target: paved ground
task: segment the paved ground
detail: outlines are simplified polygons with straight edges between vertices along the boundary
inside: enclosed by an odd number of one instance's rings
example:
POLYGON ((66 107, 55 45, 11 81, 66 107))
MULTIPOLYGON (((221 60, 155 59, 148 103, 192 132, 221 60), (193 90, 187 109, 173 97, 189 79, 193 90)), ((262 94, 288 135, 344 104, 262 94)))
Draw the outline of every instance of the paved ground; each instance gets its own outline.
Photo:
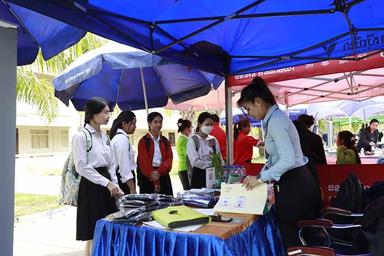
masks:
MULTIPOLYGON (((14 238, 14 256, 74 256, 83 255, 85 243, 75 240, 76 207, 65 206, 55 210, 21 217, 15 221, 14 238)), ((26 170, 31 167, 31 161, 33 166, 39 163, 45 165, 56 163, 61 164, 62 157, 55 160, 51 157, 46 159, 18 159, 16 163, 16 176, 15 191, 18 192, 37 194, 56 195, 60 192, 60 176, 40 176, 32 172, 26 170)), ((178 176, 171 176, 174 193, 183 191, 178 176)))

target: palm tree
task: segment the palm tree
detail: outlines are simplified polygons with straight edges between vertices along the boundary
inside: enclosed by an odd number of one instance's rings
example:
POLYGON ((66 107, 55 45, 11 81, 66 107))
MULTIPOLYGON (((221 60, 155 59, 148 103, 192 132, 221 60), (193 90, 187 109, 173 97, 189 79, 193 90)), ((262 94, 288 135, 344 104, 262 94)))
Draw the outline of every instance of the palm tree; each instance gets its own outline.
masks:
POLYGON ((57 100, 54 96, 54 89, 52 85, 52 79, 59 74, 71 63, 77 58, 88 51, 99 47, 105 44, 107 40, 89 33, 75 45, 67 49, 51 59, 45 62, 40 52, 34 63, 30 65, 18 67, 17 72, 17 81, 16 92, 18 100, 28 103, 37 108, 38 112, 50 122, 54 120, 58 111, 58 104, 57 100))

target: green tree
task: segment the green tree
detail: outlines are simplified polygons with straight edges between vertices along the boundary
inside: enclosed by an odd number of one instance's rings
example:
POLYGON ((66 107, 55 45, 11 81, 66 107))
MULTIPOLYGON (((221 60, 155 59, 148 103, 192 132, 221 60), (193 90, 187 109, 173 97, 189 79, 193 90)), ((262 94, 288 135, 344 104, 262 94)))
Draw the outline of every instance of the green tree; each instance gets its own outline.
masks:
POLYGON ((77 58, 88 51, 99 47, 105 44, 107 40, 89 33, 75 45, 69 48, 47 61, 44 60, 40 51, 35 62, 30 65, 22 66, 17 68, 17 81, 16 92, 18 100, 28 103, 37 108, 40 114, 50 122, 54 120, 58 111, 58 104, 57 100, 54 96, 54 89, 52 85, 52 79, 59 74, 70 64, 77 58))

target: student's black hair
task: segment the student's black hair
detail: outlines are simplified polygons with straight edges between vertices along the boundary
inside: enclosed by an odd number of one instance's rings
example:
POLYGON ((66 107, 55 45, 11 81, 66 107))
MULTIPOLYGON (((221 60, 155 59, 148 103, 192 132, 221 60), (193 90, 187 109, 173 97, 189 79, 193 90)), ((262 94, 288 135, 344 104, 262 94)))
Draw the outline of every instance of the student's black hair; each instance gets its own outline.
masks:
POLYGON ((199 116, 197 121, 196 132, 200 131, 199 130, 199 126, 197 125, 204 123, 205 120, 208 119, 212 119, 213 121, 213 118, 211 114, 207 112, 202 112, 199 116))
POLYGON ((369 124, 371 125, 373 123, 379 123, 379 120, 374 118, 374 119, 371 120, 369 124))
POLYGON ((315 122, 315 120, 313 116, 312 115, 302 114, 298 117, 299 122, 300 121, 303 122, 306 128, 310 128, 315 122))
POLYGON ((109 105, 108 100, 107 102, 104 98, 98 97, 94 97, 87 101, 84 108, 85 112, 84 123, 89 125, 94 115, 97 114, 101 113, 101 112, 105 107, 109 105))
POLYGON ((348 148, 349 149, 353 150, 355 153, 358 164, 362 163, 361 162, 361 160, 359 156, 358 151, 355 145, 356 143, 356 139, 354 133, 353 135, 350 131, 344 130, 346 131, 341 131, 338 133, 338 137, 344 141, 344 146, 348 148))
POLYGON ((250 127, 250 123, 249 119, 244 118, 239 121, 239 122, 234 125, 234 140, 236 140, 239 134, 239 132, 243 129, 241 128, 250 127))
POLYGON ((237 104, 240 106, 244 103, 248 102, 253 103, 255 102, 255 98, 260 98, 267 103, 272 105, 276 104, 276 102, 275 98, 272 93, 267 86, 264 80, 260 77, 255 77, 252 82, 252 83, 247 86, 241 91, 241 95, 239 101, 238 99, 237 104))
POLYGON ((185 129, 190 128, 191 128, 192 124, 190 120, 180 118, 177 123, 178 129, 178 133, 183 132, 185 129))
POLYGON ((147 119, 148 124, 152 122, 156 117, 161 117, 159 118, 163 119, 163 116, 158 112, 152 112, 148 114, 147 119))
POLYGON ((211 114, 212 118, 215 123, 220 123, 220 119, 218 115, 216 114, 211 114))
POLYGON ((121 112, 115 120, 114 120, 110 130, 110 138, 112 139, 116 134, 118 128, 122 129, 122 124, 123 122, 128 123, 134 120, 135 116, 135 114, 131 111, 124 111, 122 112, 121 112))

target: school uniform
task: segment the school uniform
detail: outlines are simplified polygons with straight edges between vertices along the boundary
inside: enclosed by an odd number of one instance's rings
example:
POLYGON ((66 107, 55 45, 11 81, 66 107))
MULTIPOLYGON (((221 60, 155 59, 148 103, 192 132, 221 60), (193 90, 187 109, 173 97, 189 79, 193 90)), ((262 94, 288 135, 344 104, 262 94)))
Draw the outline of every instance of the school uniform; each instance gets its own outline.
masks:
POLYGON ((155 186, 160 186, 160 194, 174 195, 173 194, 172 186, 169 174, 172 168, 172 164, 173 156, 172 149, 169 140, 164 137, 159 135, 156 139, 151 133, 147 133, 146 135, 141 138, 138 144, 138 161, 137 159, 138 169, 137 174, 138 184, 140 188, 140 193, 155 193, 155 186), (160 174, 160 178, 152 183, 148 177, 156 170, 160 174))
POLYGON ((218 142, 216 138, 212 136, 208 135, 205 139, 201 137, 197 134, 193 134, 188 140, 187 147, 187 156, 192 169, 191 178, 191 188, 202 188, 206 187, 206 169, 212 167, 212 163, 210 157, 210 153, 220 153, 220 147, 218 142), (193 138, 194 135, 197 139, 199 145, 196 145, 195 141, 193 138))
POLYGON ((118 128, 115 135, 111 141, 111 146, 113 154, 114 163, 117 167, 116 170, 116 174, 118 181, 119 186, 125 194, 130 194, 130 191, 127 182, 132 179, 135 182, 134 170, 136 170, 137 166, 135 162, 135 154, 131 144, 130 143, 128 135, 123 129, 118 128))
POLYGON ((284 112, 279 109, 277 105, 273 105, 268 111, 263 121, 263 127, 265 134, 265 146, 267 161, 260 174, 261 180, 265 182, 274 182, 275 200, 278 224, 283 242, 286 248, 292 246, 297 246, 301 244, 298 235, 297 222, 300 220, 313 219, 315 215, 315 206, 317 198, 316 181, 306 166, 308 159, 303 155, 298 134, 294 125, 284 112))
POLYGON ((188 176, 188 169, 186 155, 187 148, 188 138, 187 136, 181 133, 176 143, 176 150, 178 155, 179 165, 179 169, 178 174, 184 190, 189 190, 190 188, 190 184, 188 176))
POLYGON ((116 173, 112 161, 112 151, 109 144, 109 138, 103 132, 99 133, 91 125, 86 124, 85 128, 91 135, 92 146, 88 153, 86 147, 87 140, 84 132, 79 132, 74 135, 72 141, 72 147, 75 167, 77 172, 81 175, 81 180, 79 186, 77 213, 76 240, 92 240, 96 221, 103 218, 109 214, 117 211, 115 200, 111 195, 107 187, 110 180, 117 185, 116 173))

